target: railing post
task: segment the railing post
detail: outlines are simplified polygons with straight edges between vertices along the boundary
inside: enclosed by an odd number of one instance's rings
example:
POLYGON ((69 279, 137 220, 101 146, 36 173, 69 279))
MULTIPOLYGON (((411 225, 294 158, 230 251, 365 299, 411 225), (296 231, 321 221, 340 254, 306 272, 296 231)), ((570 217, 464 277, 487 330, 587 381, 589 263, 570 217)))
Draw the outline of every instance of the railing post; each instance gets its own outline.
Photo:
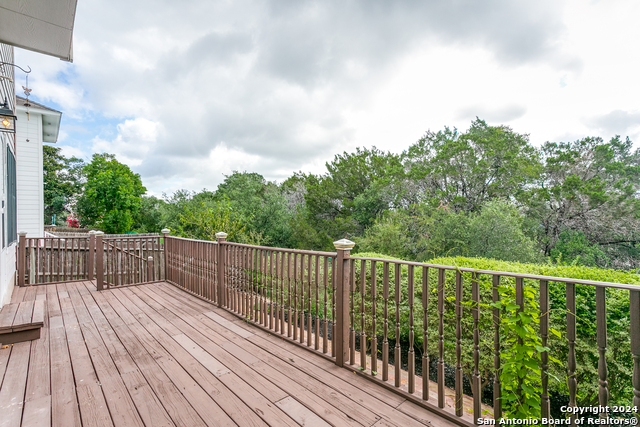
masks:
POLYGON ((26 256, 26 238, 27 232, 18 232, 19 239, 18 244, 18 285, 24 288, 25 284, 25 278, 26 256))
POLYGON ((224 286, 224 279, 225 247, 224 243, 228 234, 223 232, 219 232, 215 234, 218 245, 217 264, 218 298, 217 302, 219 307, 226 307, 226 294, 224 286))
POLYGON ((335 347, 336 365, 342 367, 348 363, 349 359, 349 306, 350 274, 350 265, 349 261, 350 255, 350 250, 354 247, 355 243, 346 239, 342 239, 334 243, 337 253, 336 265, 337 269, 335 277, 336 279, 336 293, 335 297, 336 305, 336 323, 333 330, 335 336, 334 343, 335 347))
POLYGON ((169 264, 168 255, 169 251, 168 249, 169 245, 168 240, 169 234, 171 230, 169 228, 165 228, 161 230, 163 235, 164 255, 164 271, 165 275, 164 280, 174 281, 169 273, 169 264))
POLYGON ((156 281, 154 279, 154 260, 152 256, 147 257, 147 281, 150 282, 156 281))
POLYGON ((95 233, 96 255, 96 286, 98 291, 102 291, 104 287, 104 257, 103 232, 99 231, 95 233))
POLYGON ((88 268, 88 280, 93 280, 94 276, 95 253, 96 235, 95 237, 96 231, 91 229, 89 232, 89 245, 88 268))

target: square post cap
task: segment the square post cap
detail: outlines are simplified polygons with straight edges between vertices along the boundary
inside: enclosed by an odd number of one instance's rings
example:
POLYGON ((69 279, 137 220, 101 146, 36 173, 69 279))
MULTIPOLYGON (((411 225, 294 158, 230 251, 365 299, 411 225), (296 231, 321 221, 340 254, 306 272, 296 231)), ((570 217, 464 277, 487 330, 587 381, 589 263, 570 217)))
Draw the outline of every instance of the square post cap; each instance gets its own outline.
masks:
POLYGON ((333 242, 334 246, 337 250, 350 250, 355 246, 355 242, 353 242, 347 239, 342 239, 337 241, 333 242))
POLYGON ((20 236, 26 236, 27 234, 27 232, 23 231, 17 233, 19 237, 20 236))
POLYGON ((104 235, 104 232, 102 231, 96 231, 95 234, 98 235, 104 235))
POLYGON ((87 233, 90 235, 91 235, 98 233, 94 230, 91 230, 87 233))
POLYGON ((165 228, 160 231, 164 234, 169 234, 171 230, 169 228, 165 228))
POLYGON ((225 238, 229 235, 227 233, 223 232, 219 232, 215 234, 216 239, 227 239, 225 238))

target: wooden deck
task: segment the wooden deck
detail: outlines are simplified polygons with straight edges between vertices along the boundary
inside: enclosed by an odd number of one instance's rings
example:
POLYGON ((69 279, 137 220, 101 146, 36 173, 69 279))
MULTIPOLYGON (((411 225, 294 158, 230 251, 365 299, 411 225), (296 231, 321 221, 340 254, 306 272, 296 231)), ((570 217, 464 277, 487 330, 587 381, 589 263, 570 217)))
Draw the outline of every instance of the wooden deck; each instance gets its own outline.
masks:
POLYGON ((0 349, 0 426, 188 426, 298 426, 448 426, 453 424, 348 370, 336 367, 332 362, 252 325, 167 283, 156 283, 98 292, 92 282, 77 282, 14 289, 13 302, 45 300, 47 309, 40 339, 6 346, 0 349))

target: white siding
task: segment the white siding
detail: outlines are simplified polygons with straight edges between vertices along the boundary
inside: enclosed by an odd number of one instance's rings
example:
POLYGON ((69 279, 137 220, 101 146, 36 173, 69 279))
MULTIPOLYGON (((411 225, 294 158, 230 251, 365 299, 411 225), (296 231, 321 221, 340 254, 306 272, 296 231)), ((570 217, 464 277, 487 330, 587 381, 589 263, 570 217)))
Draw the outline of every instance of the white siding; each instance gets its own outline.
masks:
POLYGON ((44 237, 43 176, 42 137, 42 114, 31 112, 28 118, 26 113, 18 110, 17 115, 18 119, 16 125, 17 201, 18 232, 27 232, 27 237, 44 237))
MULTIPOLYGON (((0 307, 8 301, 12 292, 16 274, 16 242, 4 247, 4 232, 7 228, 6 225, 6 214, 7 192, 5 183, 7 171, 6 168, 6 150, 9 145, 13 150, 14 144, 14 134, 1 133, 0 142, 0 197, 1 205, 0 209, 2 213, 0 219, 0 307)), ((12 110, 15 105, 15 89, 13 80, 14 76, 14 72, 13 67, 7 66, 3 66, 4 74, 8 79, 0 78, 0 102, 3 102, 6 96, 12 110)), ((13 47, 0 43, 0 62, 14 63, 13 47)))

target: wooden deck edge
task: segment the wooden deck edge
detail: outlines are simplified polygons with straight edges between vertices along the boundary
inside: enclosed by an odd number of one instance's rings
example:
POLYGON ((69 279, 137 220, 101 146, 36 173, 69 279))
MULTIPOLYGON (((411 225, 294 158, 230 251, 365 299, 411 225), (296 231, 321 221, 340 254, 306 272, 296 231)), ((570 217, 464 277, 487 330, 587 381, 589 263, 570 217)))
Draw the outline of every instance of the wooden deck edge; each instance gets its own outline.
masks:
POLYGON ((13 332, 4 333, 0 334, 0 342, 2 345, 6 345, 19 343, 25 341, 29 341, 41 338, 40 337, 41 328, 39 327, 37 328, 24 330, 13 332))
POLYGON ((354 373, 390 391, 403 397, 409 401, 451 422, 464 427, 475 427, 475 425, 458 417, 452 412, 450 413, 440 408, 433 404, 423 400, 377 378, 369 374, 358 369, 350 368, 354 373))
POLYGON ((23 285, 16 285, 16 287, 23 287, 21 288, 34 287, 52 285, 68 283, 75 283, 80 282, 91 281, 91 279, 85 278, 81 279, 69 280, 52 282, 36 283, 26 283, 23 285))
MULTIPOLYGON (((451 413, 445 411, 435 405, 414 396, 383 381, 357 369, 350 365, 345 365, 344 369, 352 371, 358 375, 398 395, 438 416, 462 427, 475 427, 475 425, 456 416, 453 412, 451 413)), ((219 306, 213 302, 194 293, 188 290, 176 283, 168 280, 158 282, 164 282, 172 285, 190 295, 209 303, 234 315, 240 319, 245 320, 242 316, 224 307, 219 306)), ((285 339, 289 342, 305 350, 335 363, 335 359, 330 356, 319 352, 312 348, 284 336, 280 337, 285 339)), ((276 336, 272 330, 254 322, 249 322, 251 325, 276 336)))

